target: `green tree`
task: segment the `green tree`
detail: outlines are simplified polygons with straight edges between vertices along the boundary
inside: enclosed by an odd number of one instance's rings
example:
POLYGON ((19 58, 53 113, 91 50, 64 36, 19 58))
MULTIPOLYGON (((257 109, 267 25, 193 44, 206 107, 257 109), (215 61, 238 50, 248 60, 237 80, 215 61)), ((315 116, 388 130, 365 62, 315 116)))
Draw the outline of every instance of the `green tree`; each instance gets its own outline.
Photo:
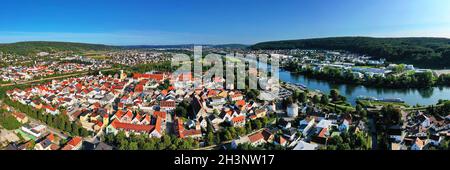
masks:
POLYGON ((138 149, 138 144, 135 142, 130 142, 128 148, 128 150, 138 150, 139 148, 138 149))
POLYGON ((317 103, 316 104, 320 103, 320 99, 318 95, 314 95, 313 98, 313 103, 317 103))
POLYGON ((324 105, 328 105, 329 101, 329 99, 327 95, 322 95, 321 98, 320 102, 321 100, 320 104, 321 103, 324 105))
POLYGON ((339 101, 340 97, 339 91, 337 89, 334 89, 330 90, 330 96, 333 101, 339 101))
POLYGON ((298 102, 299 102, 303 103, 307 101, 307 97, 306 93, 302 92, 296 91, 296 95, 295 96, 298 102))

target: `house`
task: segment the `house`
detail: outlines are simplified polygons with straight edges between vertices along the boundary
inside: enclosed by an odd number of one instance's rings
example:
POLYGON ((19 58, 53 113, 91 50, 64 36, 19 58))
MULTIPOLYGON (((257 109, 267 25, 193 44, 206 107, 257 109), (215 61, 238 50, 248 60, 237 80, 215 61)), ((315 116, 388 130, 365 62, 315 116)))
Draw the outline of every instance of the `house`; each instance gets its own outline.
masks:
POLYGON ((295 146, 293 150, 316 150, 318 146, 317 144, 308 143, 301 140, 300 140, 296 146, 295 146))
POLYGON ((51 150, 51 148, 52 142, 48 139, 46 138, 44 139, 35 145, 35 150, 51 150))
POLYGON ((185 130, 184 125, 182 120, 178 118, 177 117, 174 121, 174 129, 177 134, 178 137, 181 138, 188 138, 188 137, 196 139, 201 138, 202 136, 201 130, 195 129, 193 129, 185 130))
POLYGON ((160 101, 160 108, 165 111, 170 111, 174 110, 176 106, 175 101, 171 100, 166 100, 168 101, 160 101))
POLYGON ((201 130, 194 129, 190 129, 188 130, 184 130, 182 133, 183 138, 189 138, 198 139, 202 137, 202 135, 201 130))
POLYGON ((239 93, 235 93, 235 94, 229 96, 230 100, 233 101, 243 100, 243 95, 239 93))
POLYGON ((421 113, 418 117, 418 121, 419 119, 420 124, 423 128, 427 128, 431 125, 431 121, 430 120, 426 115, 422 114, 421 113))
POLYGON ((203 117, 199 117, 198 121, 200 125, 200 127, 206 129, 207 127, 207 119, 203 117))
POLYGON ((297 117, 298 115, 298 107, 299 109, 298 105, 294 103, 294 104, 289 105, 287 108, 287 116, 292 117, 297 117))
POLYGON ((211 99, 210 102, 211 105, 214 106, 222 105, 226 103, 226 101, 224 97, 220 96, 214 96, 209 99, 211 99))
POLYGON ((274 136, 268 129, 264 129, 264 130, 258 132, 249 136, 248 136, 250 144, 254 146, 256 146, 269 142, 273 141, 274 136))
POLYGON ((278 145, 285 146, 287 145, 287 141, 284 137, 280 136, 279 136, 275 138, 274 143, 274 144, 278 145))
POLYGON ((265 109, 256 109, 255 112, 255 116, 256 114, 257 118, 261 118, 266 116, 267 113, 265 109))
POLYGON ((290 129, 291 127, 291 123, 287 121, 284 119, 280 119, 279 123, 278 121, 278 126, 283 129, 286 130, 286 129, 290 129))
POLYGON ((166 112, 158 111, 154 111, 153 114, 154 117, 158 117, 161 118, 162 122, 165 122, 166 121, 167 113, 166 112))
POLYGON ((157 117, 156 119, 156 123, 155 123, 153 131, 149 134, 151 135, 149 136, 159 138, 163 135, 162 132, 163 134, 162 123, 162 119, 161 117, 157 117))
POLYGON ((441 142, 443 139, 443 137, 438 135, 431 135, 428 141, 428 143, 435 146, 439 146, 441 142))
POLYGON ((23 113, 17 112, 13 112, 12 114, 16 119, 18 121, 23 124, 24 124, 28 122, 28 117, 23 113))
POLYGON ((388 133, 391 140, 398 143, 402 142, 405 135, 403 131, 403 128, 399 125, 395 126, 392 126, 388 128, 388 133))
POLYGON ((25 126, 24 124, 21 128, 21 130, 24 132, 31 135, 36 138, 40 138, 45 132, 46 130, 46 126, 42 125, 33 126, 25 124, 25 126))
POLYGON ((313 126, 315 122, 315 117, 309 116, 299 122, 299 126, 298 130, 302 133, 303 136, 307 136, 308 133, 313 126))
POLYGON ((42 106, 44 107, 46 112, 50 114, 55 115, 59 114, 59 111, 55 108, 49 105, 44 105, 46 106, 42 106))
POLYGON ((293 141, 295 138, 297 134, 298 133, 296 129, 291 127, 291 128, 284 130, 283 131, 283 136, 287 137, 285 138, 288 139, 289 141, 293 141))
POLYGON ((106 133, 111 133, 116 134, 121 130, 125 131, 128 136, 130 132, 131 133, 132 133, 140 135, 141 134, 148 134, 153 131, 154 127, 155 126, 149 125, 137 125, 129 123, 122 123, 116 119, 111 122, 111 123, 106 129, 106 133))
POLYGON ((341 125, 340 124, 338 128, 340 132, 347 132, 349 128, 349 121, 346 119, 344 119, 341 125))
POLYGON ((425 142, 417 137, 415 140, 414 144, 412 145, 411 150, 422 150, 425 144, 425 142))
POLYGON ((311 142, 313 142, 317 144, 326 145, 328 140, 327 133, 328 135, 329 130, 328 128, 324 128, 318 127, 317 130, 317 135, 312 137, 311 142))
POLYGON ((77 150, 81 149, 82 145, 83 141, 82 143, 82 138, 78 136, 75 137, 74 137, 62 148, 60 149, 63 150, 77 150))
POLYGON ((231 119, 231 125, 235 127, 241 127, 245 126, 245 118, 247 118, 243 115, 239 115, 241 116, 237 116, 231 119))

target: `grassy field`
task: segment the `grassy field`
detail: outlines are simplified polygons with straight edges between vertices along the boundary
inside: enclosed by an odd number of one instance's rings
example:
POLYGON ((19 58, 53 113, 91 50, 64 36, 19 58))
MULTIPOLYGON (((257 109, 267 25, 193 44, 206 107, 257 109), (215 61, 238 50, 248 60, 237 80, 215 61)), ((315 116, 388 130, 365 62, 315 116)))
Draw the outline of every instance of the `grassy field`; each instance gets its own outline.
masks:
POLYGON ((83 55, 89 58, 100 60, 104 60, 109 59, 111 58, 109 57, 104 54, 106 52, 90 51, 83 54, 83 55))
POLYGON ((359 100, 358 103, 363 104, 361 105, 370 107, 379 106, 384 106, 391 105, 400 107, 404 107, 406 108, 410 107, 409 105, 405 103, 391 102, 374 101, 363 100, 359 100))

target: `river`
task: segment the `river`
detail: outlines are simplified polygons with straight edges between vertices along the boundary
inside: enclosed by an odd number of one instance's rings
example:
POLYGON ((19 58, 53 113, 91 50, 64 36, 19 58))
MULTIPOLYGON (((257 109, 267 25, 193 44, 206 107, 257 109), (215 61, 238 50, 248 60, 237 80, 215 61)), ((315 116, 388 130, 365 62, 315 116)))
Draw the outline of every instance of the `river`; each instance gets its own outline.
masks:
MULTIPOLYGON (((325 80, 320 80, 306 77, 302 75, 294 74, 289 71, 280 68, 279 74, 280 80, 285 82, 292 83, 299 83, 305 85, 308 89, 313 90, 319 90, 328 94, 331 89, 338 89, 342 95, 346 97, 349 102, 355 106, 358 96, 367 96, 374 97, 379 99, 384 98, 400 98, 410 105, 414 105, 418 104, 423 105, 429 105, 436 104, 439 99, 450 100, 450 87, 446 87, 416 88, 406 88, 402 89, 394 88, 366 87, 362 85, 341 84, 337 83, 329 82, 325 80)), ((267 64, 258 63, 259 67, 262 68, 267 67, 267 64)))

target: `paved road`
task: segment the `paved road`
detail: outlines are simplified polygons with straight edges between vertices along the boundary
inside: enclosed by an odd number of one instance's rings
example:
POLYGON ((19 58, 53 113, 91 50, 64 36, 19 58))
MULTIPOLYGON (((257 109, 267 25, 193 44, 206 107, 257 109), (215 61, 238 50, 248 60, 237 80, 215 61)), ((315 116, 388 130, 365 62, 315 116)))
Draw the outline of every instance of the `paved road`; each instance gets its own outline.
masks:
POLYGON ((372 150, 376 150, 377 148, 377 137, 376 124, 374 118, 369 118, 368 120, 369 124, 371 137, 372 141, 372 150))

